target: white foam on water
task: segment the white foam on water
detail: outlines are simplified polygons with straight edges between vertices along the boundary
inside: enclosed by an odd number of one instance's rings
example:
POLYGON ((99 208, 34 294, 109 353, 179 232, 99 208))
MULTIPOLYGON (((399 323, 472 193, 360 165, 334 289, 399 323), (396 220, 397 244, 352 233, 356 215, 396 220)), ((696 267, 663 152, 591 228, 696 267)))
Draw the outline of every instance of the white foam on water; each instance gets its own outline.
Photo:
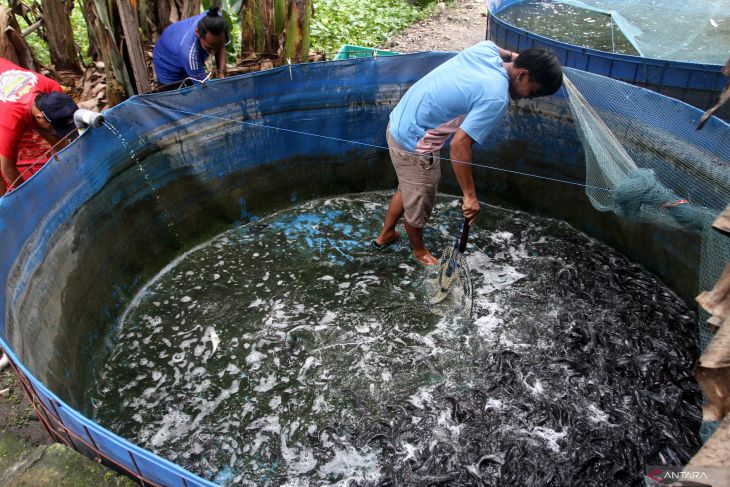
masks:
POLYGON ((508 231, 497 231, 489 234, 488 238, 500 246, 505 246, 514 238, 514 234, 508 231))
MULTIPOLYGON (((444 433, 447 433, 446 439, 453 442, 457 442, 465 425, 455 423, 451 416, 451 409, 447 410, 442 410, 437 418, 436 423, 444 433)), ((441 436, 437 430, 436 432, 437 436, 441 436)))
POLYGON ((594 423, 603 423, 612 426, 616 426, 609 422, 610 416, 605 412, 599 408, 594 404, 589 404, 586 412, 588 413, 587 418, 590 421, 594 423))
POLYGON ((532 345, 528 343, 517 341, 511 337, 507 333, 503 333, 499 335, 499 336, 497 345, 505 349, 515 351, 519 351, 528 350, 532 349, 532 345))
POLYGON ((375 483, 381 478, 379 473, 380 467, 375 453, 371 451, 358 451, 352 446, 348 445, 343 449, 339 449, 335 451, 334 458, 321 466, 318 470, 319 479, 325 480, 331 476, 339 477, 344 476, 345 478, 339 480, 335 483, 329 484, 344 487, 350 485, 352 481, 358 482, 362 482, 370 484, 375 483))
POLYGON ((561 449, 557 442, 561 439, 567 436, 567 431, 558 432, 550 428, 537 426, 533 428, 531 434, 534 436, 536 436, 544 441, 550 449, 557 453, 561 452, 561 449))
POLYGON ((412 459, 416 461, 418 450, 419 450, 418 445, 411 444, 406 442, 401 442, 400 446, 406 453, 402 460, 403 462, 407 462, 412 459))
POLYGON ((484 411, 486 411, 490 409, 497 410, 501 410, 505 408, 504 404, 501 400, 493 398, 488 398, 484 406, 484 411))
POLYGON ((265 377, 259 378, 259 384, 253 388, 253 391, 258 392, 266 392, 274 388, 278 384, 277 380, 276 375, 277 374, 273 373, 265 377))
POLYGON ((169 439, 175 436, 184 430, 186 425, 190 422, 191 418, 189 415, 176 410, 168 410, 164 416, 160 419, 160 426, 156 433, 147 440, 153 447, 160 447, 169 439))
POLYGON ((481 314, 474 322, 478 335, 486 341, 492 342, 496 340, 497 334, 503 325, 504 323, 499 314, 502 310, 500 306, 496 303, 490 302, 485 303, 479 302, 481 314))
POLYGON ((414 406, 420 409, 424 409, 428 403, 432 402, 433 400, 432 386, 425 386, 420 388, 416 393, 410 396, 406 401, 410 403, 414 406))
POLYGON ((337 318, 337 314, 333 312, 328 310, 325 314, 319 321, 318 323, 321 325, 327 325, 329 324, 337 318))
POLYGON ((367 323, 363 323, 355 326, 355 330, 359 333, 362 334, 367 334, 371 331, 370 327, 367 323))
POLYGON ((250 431, 255 431, 255 437, 250 447, 249 453, 253 454, 257 452, 262 444, 266 443, 270 440, 272 436, 279 436, 281 433, 281 429, 280 420, 278 415, 268 415, 254 420, 246 426, 246 429, 250 431))
POLYGON ((304 382, 307 371, 312 367, 316 366, 320 363, 318 359, 312 356, 308 356, 299 371, 297 378, 300 382, 304 382))
POLYGON ((524 386, 533 394, 538 395, 543 395, 545 391, 543 386, 540 380, 535 377, 532 373, 528 373, 525 377, 523 381, 524 386), (534 378, 531 383, 530 377, 534 378))
POLYGON ((257 351, 255 346, 251 348, 251 352, 245 357, 245 361, 251 370, 256 370, 260 367, 261 363, 266 357, 263 353, 257 351))
POLYGON ((475 286, 476 296, 483 296, 509 287, 527 276, 520 272, 514 267, 510 265, 497 263, 494 259, 490 258, 484 252, 476 251, 467 257, 467 261, 472 272, 477 274, 477 278, 478 286, 475 286))
POLYGON ((312 412, 317 413, 325 413, 331 410, 332 408, 325 398, 321 395, 317 395, 313 400, 311 408, 312 412))

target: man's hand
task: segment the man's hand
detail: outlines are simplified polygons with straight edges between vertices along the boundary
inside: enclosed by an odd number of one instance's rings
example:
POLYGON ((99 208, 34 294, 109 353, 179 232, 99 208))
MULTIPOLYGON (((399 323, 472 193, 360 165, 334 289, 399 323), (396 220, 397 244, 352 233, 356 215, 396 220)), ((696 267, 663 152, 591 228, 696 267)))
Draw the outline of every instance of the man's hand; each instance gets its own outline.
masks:
POLYGON ((475 222, 480 211, 480 204, 478 200, 475 196, 470 196, 464 195, 463 199, 462 210, 467 224, 470 226, 475 222))

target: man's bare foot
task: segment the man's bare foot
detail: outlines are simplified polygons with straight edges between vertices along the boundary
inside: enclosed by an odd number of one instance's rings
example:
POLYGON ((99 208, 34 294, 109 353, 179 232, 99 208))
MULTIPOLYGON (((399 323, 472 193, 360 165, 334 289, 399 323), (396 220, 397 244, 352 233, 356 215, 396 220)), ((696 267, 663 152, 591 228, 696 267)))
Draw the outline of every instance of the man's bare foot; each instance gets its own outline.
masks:
POLYGON ((380 247, 388 245, 393 243, 399 239, 401 235, 401 231, 394 230, 392 231, 382 232, 374 241, 375 245, 380 247))
POLYGON ((433 267, 438 265, 439 261, 427 250, 418 253, 414 252, 413 257, 418 263, 426 267, 433 267))

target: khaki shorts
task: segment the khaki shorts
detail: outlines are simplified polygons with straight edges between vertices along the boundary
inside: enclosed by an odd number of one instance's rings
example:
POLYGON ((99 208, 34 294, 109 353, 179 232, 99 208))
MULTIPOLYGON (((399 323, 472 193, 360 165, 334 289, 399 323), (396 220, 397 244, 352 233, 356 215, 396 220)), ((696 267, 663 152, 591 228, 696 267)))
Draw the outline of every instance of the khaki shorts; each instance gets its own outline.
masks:
POLYGON ((441 176, 439 151, 426 155, 415 154, 404 149, 392 138, 388 127, 386 131, 390 157, 396 172, 399 184, 398 189, 401 193, 404 206, 404 220, 413 227, 422 228, 430 218, 435 203, 437 187, 441 176))

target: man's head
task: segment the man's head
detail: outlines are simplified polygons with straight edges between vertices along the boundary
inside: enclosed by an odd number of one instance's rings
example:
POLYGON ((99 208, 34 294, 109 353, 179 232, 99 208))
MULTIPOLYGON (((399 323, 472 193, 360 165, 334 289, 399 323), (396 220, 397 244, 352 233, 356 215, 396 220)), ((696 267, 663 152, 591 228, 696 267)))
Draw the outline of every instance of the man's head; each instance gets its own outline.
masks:
POLYGON ((515 60, 510 71, 510 97, 514 99, 529 98, 552 95, 562 86, 562 67, 558 58, 553 52, 545 48, 537 47, 522 51, 515 60))
POLYGON ((41 93, 36 96, 31 113, 37 125, 42 128, 48 130, 53 130, 59 137, 63 138, 73 132, 76 128, 73 120, 73 116, 78 107, 68 95, 56 91, 48 93, 41 93))
POLYGON ((221 15, 218 7, 211 7, 203 18, 199 22, 196 29, 196 35, 198 36, 201 47, 210 55, 214 55, 226 46, 230 42, 229 35, 229 25, 225 18, 221 15))

